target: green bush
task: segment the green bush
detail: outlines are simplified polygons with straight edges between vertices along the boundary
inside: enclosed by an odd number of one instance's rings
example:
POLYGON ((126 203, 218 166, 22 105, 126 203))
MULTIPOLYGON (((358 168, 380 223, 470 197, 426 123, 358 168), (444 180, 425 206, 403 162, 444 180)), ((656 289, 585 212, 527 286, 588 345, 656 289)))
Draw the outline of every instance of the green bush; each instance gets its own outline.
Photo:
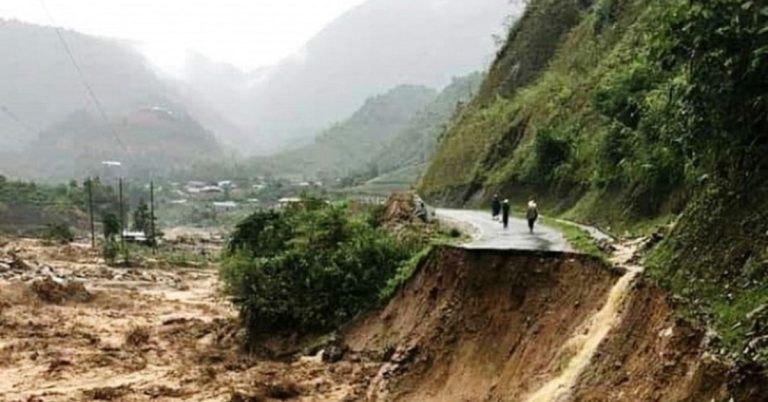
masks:
POLYGON ((120 252, 120 246, 118 242, 112 238, 107 238, 102 245, 102 255, 106 262, 110 265, 114 264, 120 252))
POLYGON ((409 259, 400 264, 395 275, 388 280, 385 286, 381 289, 379 297, 383 301, 390 299, 394 294, 414 273, 418 266, 425 262, 427 258, 431 253, 433 249, 432 247, 427 247, 416 253, 409 259))
POLYGON ((554 184, 558 182, 567 182, 573 172, 568 163, 571 157, 572 145, 567 135, 548 128, 538 131, 533 144, 533 151, 529 162, 525 170, 524 177, 528 182, 535 184, 554 184))
POLYGON ((69 226, 63 223, 57 223, 55 224, 49 224, 46 229, 44 236, 46 239, 57 242, 63 243, 63 244, 72 242, 75 238, 74 234, 69 226))
POLYGON ((376 303, 381 290, 395 274, 402 263, 408 260, 414 251, 415 245, 398 241, 381 229, 373 227, 366 216, 351 214, 345 206, 335 206, 316 200, 309 201, 282 211, 257 212, 238 225, 231 239, 222 267, 222 278, 239 309, 250 340, 254 341, 264 334, 287 333, 308 333, 333 329, 376 303))

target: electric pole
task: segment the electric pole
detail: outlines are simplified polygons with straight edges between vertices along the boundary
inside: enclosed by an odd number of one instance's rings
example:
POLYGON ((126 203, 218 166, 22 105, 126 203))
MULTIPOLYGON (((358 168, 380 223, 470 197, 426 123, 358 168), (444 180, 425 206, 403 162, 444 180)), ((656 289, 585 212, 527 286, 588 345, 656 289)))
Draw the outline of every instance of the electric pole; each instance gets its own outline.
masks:
POLYGON ((153 252, 157 252, 157 243, 155 227, 154 196, 154 181, 150 181, 150 217, 151 239, 153 248, 153 252))
POLYGON ((119 202, 120 224, 120 231, 121 247, 125 250, 125 238, 124 234, 125 230, 125 216, 124 212, 123 189, 123 179, 119 177, 119 202))
POLYGON ((93 194, 93 190, 92 186, 93 186, 92 178, 88 177, 87 183, 89 204, 90 227, 92 248, 96 249, 95 230, 94 215, 93 194))

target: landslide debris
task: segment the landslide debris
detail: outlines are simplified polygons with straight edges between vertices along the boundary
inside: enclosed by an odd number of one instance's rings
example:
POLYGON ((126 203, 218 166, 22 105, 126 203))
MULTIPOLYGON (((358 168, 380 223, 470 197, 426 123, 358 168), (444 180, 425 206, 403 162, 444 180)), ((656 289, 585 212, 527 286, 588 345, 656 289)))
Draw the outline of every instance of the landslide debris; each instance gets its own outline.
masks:
POLYGON ((405 286, 399 290, 387 307, 371 315, 350 329, 345 338, 351 350, 359 353, 366 352, 386 359, 368 391, 368 396, 378 400, 474 400, 502 398, 506 395, 522 395, 538 388, 546 379, 546 373, 556 372, 568 356, 560 355, 560 348, 602 304, 607 293, 619 275, 592 258, 579 255, 505 251, 471 250, 446 247, 436 249, 405 286))
MULTIPOLYGON (((305 350, 306 356, 284 356, 278 361, 247 353, 235 310, 216 295, 216 271, 163 270, 163 275, 184 275, 190 286, 186 291, 175 288, 172 281, 135 281, 133 276, 104 275, 101 268, 69 256, 68 261, 39 258, 34 265, 51 267, 64 278, 77 272, 93 274, 84 282, 97 297, 89 303, 41 303, 27 282, 0 282, 0 296, 4 310, 0 319, 0 395, 15 400, 71 401, 75 400, 298 401, 521 400, 560 373, 575 351, 567 347, 572 339, 584 334, 585 324, 600 308, 622 272, 608 267, 595 258, 574 254, 473 250, 443 246, 434 248, 386 306, 366 314, 317 347, 305 350)), ((640 279, 632 284, 620 311, 622 321, 611 330, 564 401, 703 401, 716 400, 761 401, 767 391, 758 371, 728 365, 708 353, 710 336, 677 319, 664 292, 640 279)), ((763 310, 755 310, 751 316, 759 329, 764 322, 763 310)), ((39 255, 58 255, 45 246, 39 255)))
POLYGON ((91 293, 87 291, 83 283, 70 281, 68 282, 58 281, 50 277, 42 279, 37 279, 30 284, 30 288, 35 295, 41 300, 48 303, 58 304, 62 304, 69 301, 75 302, 86 303, 92 301, 94 297, 91 293))
MULTIPOLYGON (((382 363, 366 390, 366 398, 373 401, 523 400, 561 374, 589 333, 589 323, 605 303, 622 273, 591 257, 572 254, 487 250, 467 250, 440 246, 436 249, 384 308, 368 315, 347 329, 343 338, 351 351, 347 355, 365 357, 382 363)), ((665 293, 642 279, 633 279, 617 310, 618 318, 569 390, 560 394, 563 401, 702 401, 717 400, 762 401, 768 389, 760 374, 737 369, 710 354, 706 333, 678 319, 665 293)))
POLYGON ((385 203, 381 215, 381 221, 388 225, 393 225, 410 223, 416 221, 417 199, 413 193, 403 192, 397 192, 390 195, 390 196, 385 203))

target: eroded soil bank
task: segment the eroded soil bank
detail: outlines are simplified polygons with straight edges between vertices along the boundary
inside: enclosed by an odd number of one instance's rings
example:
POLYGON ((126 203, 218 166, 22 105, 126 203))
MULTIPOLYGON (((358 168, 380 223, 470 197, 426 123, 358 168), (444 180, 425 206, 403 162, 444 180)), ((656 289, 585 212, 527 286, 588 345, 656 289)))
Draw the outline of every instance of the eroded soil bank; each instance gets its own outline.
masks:
POLYGON ((372 400, 435 401, 708 401, 712 400, 765 401, 768 390, 758 374, 732 368, 709 354, 705 334, 676 319, 672 308, 662 292, 638 276, 625 277, 623 270, 607 268, 601 261, 582 255, 570 254, 440 248, 385 308, 370 315, 347 330, 346 340, 351 349, 370 354, 380 353, 387 360, 369 386, 366 396, 372 400), (605 337, 590 354, 581 353, 592 337, 601 332, 595 325, 607 325, 605 337), (572 384, 557 379, 574 366, 573 359, 586 356, 584 365, 574 376, 572 384), (601 318, 610 299, 615 303, 615 320, 601 318), (540 392, 553 384, 563 386, 556 392, 540 392), (622 279, 631 279, 629 286, 618 287, 622 279))
POLYGON ((319 359, 304 358, 293 361, 273 361, 244 353, 235 309, 220 294, 216 266, 192 269, 156 264, 130 268, 110 268, 86 245, 55 246, 32 240, 13 240, 0 245, 0 401, 182 401, 341 400, 366 386, 357 382, 368 377, 375 369, 362 362, 341 362, 328 366, 319 359), (57 286, 57 281, 68 284, 75 283, 84 286, 57 286))
POLYGON ((394 400, 411 401, 524 401, 550 384, 568 384, 567 389, 557 391, 557 401, 708 401, 712 400, 763 401, 768 394, 759 376, 728 366, 707 352, 708 336, 676 319, 664 293, 640 278, 632 280, 616 303, 616 311, 596 321, 625 272, 607 268, 600 260, 575 254, 474 250, 438 246, 388 304, 349 325, 336 336, 331 346, 313 348, 305 355, 277 361, 244 352, 234 308, 219 294, 216 268, 182 268, 158 265, 130 268, 109 268, 85 245, 53 246, 30 240, 15 240, 0 246, 0 401, 77 401, 100 400, 137 401, 258 401, 281 400, 320 401, 394 400), (609 326, 603 339, 576 373, 573 383, 559 380, 605 322, 609 326))

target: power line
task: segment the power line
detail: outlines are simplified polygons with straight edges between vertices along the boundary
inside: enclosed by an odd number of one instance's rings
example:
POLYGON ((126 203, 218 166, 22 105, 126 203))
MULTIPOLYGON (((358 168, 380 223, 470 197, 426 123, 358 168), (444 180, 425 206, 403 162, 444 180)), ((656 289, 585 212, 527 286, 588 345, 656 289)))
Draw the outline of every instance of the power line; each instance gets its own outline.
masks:
POLYGON ((45 3, 45 0, 39 0, 42 8, 45 13, 47 18, 53 27, 60 42, 78 74, 82 84, 96 107, 101 117, 107 125, 111 133, 119 145, 128 155, 130 158, 130 151, 126 145, 122 140, 110 121, 104 107, 96 95, 92 87, 87 80, 84 73, 71 50, 63 35, 60 27, 54 21, 45 3))
POLYGON ((16 114, 11 111, 4 105, 0 105, 0 109, 6 116, 32 134, 37 134, 39 131, 19 118, 16 114))

